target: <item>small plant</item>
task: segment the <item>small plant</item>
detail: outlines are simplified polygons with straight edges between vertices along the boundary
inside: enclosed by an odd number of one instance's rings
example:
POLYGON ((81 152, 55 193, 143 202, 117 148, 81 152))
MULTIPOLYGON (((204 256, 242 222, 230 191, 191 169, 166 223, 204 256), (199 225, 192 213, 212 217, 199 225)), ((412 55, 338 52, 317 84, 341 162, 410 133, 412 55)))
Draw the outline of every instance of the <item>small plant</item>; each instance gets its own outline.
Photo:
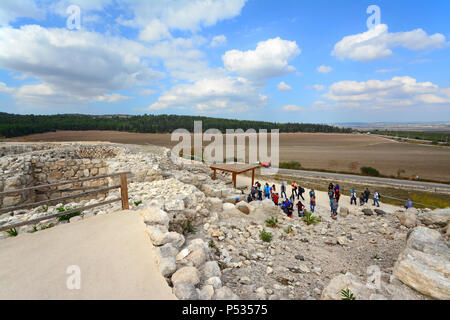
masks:
POLYGON ((315 224, 319 223, 321 221, 321 217, 319 216, 312 216, 312 213, 310 212, 305 212, 305 215, 302 220, 308 225, 315 224))
MULTIPOLYGON (((74 212, 69 214, 68 214, 58 217, 58 221, 67 221, 71 219, 73 217, 81 215, 81 212, 74 212)), ((59 211, 57 212, 62 212, 70 210, 63 207, 60 207, 56 209, 59 211)), ((76 207, 72 208, 75 209, 76 209, 76 207)))
POLYGON ((18 230, 17 232, 16 228, 11 228, 13 229, 10 229, 6 231, 9 235, 10 237, 14 237, 18 235, 18 230))
POLYGON ((350 290, 350 289, 347 288, 345 291, 344 288, 341 292, 342 300, 356 300, 355 296, 354 295, 350 290))
POLYGON ((288 234, 289 234, 293 233, 294 229, 293 230, 292 226, 289 226, 283 230, 288 234))
POLYGON ((260 232, 260 239, 265 242, 269 242, 271 241, 273 236, 272 233, 268 232, 264 229, 260 232))
POLYGON ((278 227, 278 221, 276 217, 272 217, 267 219, 266 218, 265 223, 267 227, 276 228, 278 227))
POLYGON ((37 227, 38 226, 34 225, 32 231, 29 232, 32 233, 33 233, 38 231, 37 227))
POLYGON ((215 242, 212 240, 210 240, 209 243, 209 247, 211 248, 215 248, 216 246, 215 242))
POLYGON ((141 203, 142 205, 142 201, 135 201, 134 204, 136 207, 140 205, 141 203))
POLYGON ((185 223, 184 228, 184 233, 193 233, 197 231, 195 227, 193 226, 189 220, 185 223))
POLYGON ((49 207, 47 206, 49 205, 44 205, 41 207, 41 211, 43 212, 47 212, 49 207))
POLYGON ((50 224, 42 226, 41 225, 41 230, 49 229, 50 228, 54 227, 54 225, 55 224, 51 223, 50 224))
POLYGON ((301 168, 301 164, 299 162, 295 161, 290 161, 288 162, 282 162, 279 164, 279 168, 288 169, 296 170, 300 170, 301 168))

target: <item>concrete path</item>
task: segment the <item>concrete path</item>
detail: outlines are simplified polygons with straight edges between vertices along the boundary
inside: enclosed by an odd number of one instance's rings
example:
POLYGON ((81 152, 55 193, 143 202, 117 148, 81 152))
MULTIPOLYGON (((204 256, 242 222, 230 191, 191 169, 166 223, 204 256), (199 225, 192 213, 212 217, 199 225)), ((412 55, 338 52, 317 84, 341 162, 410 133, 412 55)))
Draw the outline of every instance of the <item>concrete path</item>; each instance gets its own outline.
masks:
POLYGON ((57 226, 53 228, 0 241, 0 299, 165 299, 176 299, 167 283, 159 272, 152 251, 152 245, 145 232, 145 226, 141 217, 130 211, 123 211, 94 217, 73 223, 57 226), (81 288, 73 290, 67 288, 67 280, 75 273, 67 274, 67 268, 72 265, 79 266, 81 273, 81 288))

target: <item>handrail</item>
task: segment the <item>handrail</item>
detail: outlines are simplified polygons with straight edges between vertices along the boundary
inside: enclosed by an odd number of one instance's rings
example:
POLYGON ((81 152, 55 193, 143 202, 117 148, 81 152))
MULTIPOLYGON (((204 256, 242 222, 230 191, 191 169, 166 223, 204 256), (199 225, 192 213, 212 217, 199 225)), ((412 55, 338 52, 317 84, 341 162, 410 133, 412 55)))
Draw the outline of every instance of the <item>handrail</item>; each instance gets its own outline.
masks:
POLYGON ((80 182, 106 178, 109 177, 120 176, 120 185, 102 188, 69 196, 67 196, 46 200, 33 203, 4 208, 0 208, 0 215, 13 211, 28 208, 32 208, 51 203, 59 202, 65 200, 74 199, 89 195, 96 194, 114 189, 121 188, 121 197, 114 199, 100 202, 95 204, 47 215, 37 218, 8 225, 0 226, 0 232, 22 226, 36 223, 45 220, 47 220, 69 214, 83 211, 100 206, 106 205, 115 202, 121 201, 123 210, 129 210, 128 194, 127 175, 132 173, 130 172, 121 172, 112 174, 67 181, 51 184, 28 187, 26 188, 0 192, 0 196, 15 193, 21 193, 27 191, 80 182))

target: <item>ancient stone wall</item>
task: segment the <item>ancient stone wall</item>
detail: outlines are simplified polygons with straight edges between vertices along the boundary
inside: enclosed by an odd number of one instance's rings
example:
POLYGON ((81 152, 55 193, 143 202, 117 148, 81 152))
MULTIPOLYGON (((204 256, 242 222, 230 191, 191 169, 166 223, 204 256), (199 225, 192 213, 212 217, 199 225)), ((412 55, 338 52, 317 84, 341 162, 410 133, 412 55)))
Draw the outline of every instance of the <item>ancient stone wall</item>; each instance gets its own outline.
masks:
MULTIPOLYGON (((19 189, 39 185, 45 185, 59 182, 109 174, 109 166, 105 159, 114 157, 120 151, 118 147, 108 146, 83 146, 77 145, 58 148, 53 144, 41 144, 36 146, 30 145, 18 145, 0 146, 0 192, 19 189)), ((73 195, 83 190, 65 191, 73 189, 101 187, 107 187, 110 181, 106 179, 94 180, 48 188, 0 197, 0 207, 16 206, 22 203, 40 201, 73 195)), ((108 196, 108 192, 96 195, 79 198, 83 200, 108 196)))

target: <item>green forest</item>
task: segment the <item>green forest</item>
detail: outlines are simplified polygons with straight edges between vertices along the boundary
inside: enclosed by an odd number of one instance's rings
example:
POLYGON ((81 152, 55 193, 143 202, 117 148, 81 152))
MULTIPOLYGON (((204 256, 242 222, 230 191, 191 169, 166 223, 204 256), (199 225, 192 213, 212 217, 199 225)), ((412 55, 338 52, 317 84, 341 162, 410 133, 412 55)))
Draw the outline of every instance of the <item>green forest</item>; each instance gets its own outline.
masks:
POLYGON ((109 130, 142 133, 170 133, 176 129, 183 128, 193 132, 194 120, 202 120, 203 131, 212 128, 219 129, 222 133, 227 129, 241 129, 246 130, 252 128, 256 130, 263 129, 267 129, 269 133, 271 129, 278 129, 282 132, 326 132, 351 133, 353 130, 349 128, 342 128, 321 124, 293 123, 277 123, 258 121, 239 120, 193 116, 165 115, 141 115, 135 116, 121 115, 101 116, 72 114, 50 115, 21 115, 4 113, 0 113, 0 136, 8 138, 17 137, 31 134, 49 132, 60 130, 75 130, 79 131, 88 130, 109 130))

